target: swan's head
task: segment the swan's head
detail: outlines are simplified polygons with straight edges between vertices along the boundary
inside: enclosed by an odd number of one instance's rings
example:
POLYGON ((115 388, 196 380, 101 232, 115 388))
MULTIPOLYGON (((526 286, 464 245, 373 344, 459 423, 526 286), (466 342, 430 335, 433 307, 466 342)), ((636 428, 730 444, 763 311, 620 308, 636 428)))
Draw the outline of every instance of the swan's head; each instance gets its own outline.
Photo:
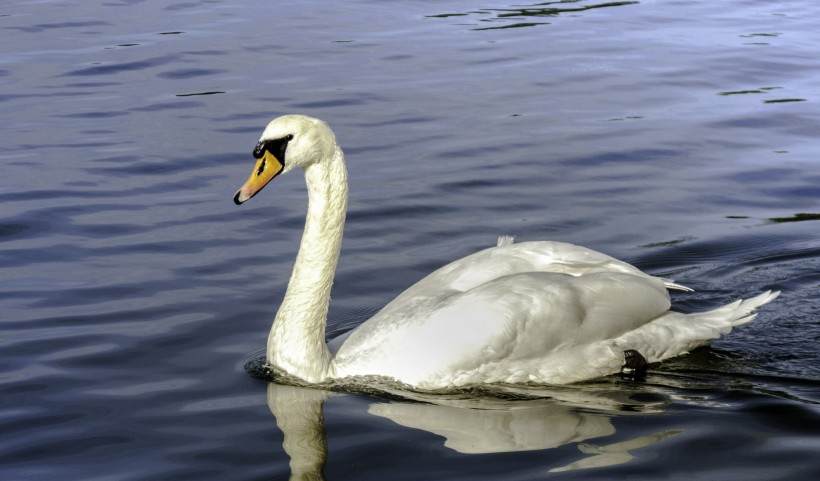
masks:
POLYGON ((290 171, 297 167, 306 168, 315 163, 320 162, 333 156, 336 148, 335 137, 328 125, 319 119, 301 115, 287 115, 277 118, 269 123, 253 151, 256 164, 248 180, 235 194, 234 201, 238 206, 255 195, 276 176, 290 171))

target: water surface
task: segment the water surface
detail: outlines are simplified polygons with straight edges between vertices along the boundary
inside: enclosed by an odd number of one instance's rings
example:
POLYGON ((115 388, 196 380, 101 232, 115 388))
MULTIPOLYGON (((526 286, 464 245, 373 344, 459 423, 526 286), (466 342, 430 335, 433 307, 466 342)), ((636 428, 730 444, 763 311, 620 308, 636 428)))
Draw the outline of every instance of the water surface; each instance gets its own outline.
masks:
POLYGON ((0 239, 0 477, 5 480, 283 479, 323 475, 327 479, 818 479, 820 376, 818 297, 820 286, 820 172, 817 168, 818 80, 816 65, 820 8, 812 2, 614 2, 578 1, 514 4, 497 1, 308 2, 10 2, 0 12, 0 117, 3 127, 0 239), (265 383, 244 373, 244 364, 260 355, 298 247, 306 202, 303 179, 287 175, 240 209, 230 199, 251 168, 251 151, 266 122, 283 112, 312 114, 331 123, 348 157, 351 185, 348 222, 331 305, 329 336, 350 330, 428 271, 512 234, 520 240, 549 239, 584 244, 696 289, 673 297, 677 310, 701 311, 772 288, 784 293, 755 320, 707 348, 653 367, 645 384, 606 379, 575 387, 472 391, 437 398, 320 391, 265 383))

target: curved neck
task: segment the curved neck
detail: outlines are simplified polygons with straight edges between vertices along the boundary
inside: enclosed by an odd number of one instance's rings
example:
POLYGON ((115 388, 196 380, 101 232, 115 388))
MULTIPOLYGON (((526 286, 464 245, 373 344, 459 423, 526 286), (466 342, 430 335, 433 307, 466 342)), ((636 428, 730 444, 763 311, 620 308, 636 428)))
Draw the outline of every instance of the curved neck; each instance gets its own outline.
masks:
POLYGON ((304 170, 308 193, 308 212, 300 247, 284 299, 278 311, 269 336, 267 350, 268 364, 311 383, 321 382, 329 376, 330 354, 326 345, 325 332, 330 294, 336 267, 340 252, 348 197, 347 174, 341 150, 337 147, 332 157, 310 165, 304 170))

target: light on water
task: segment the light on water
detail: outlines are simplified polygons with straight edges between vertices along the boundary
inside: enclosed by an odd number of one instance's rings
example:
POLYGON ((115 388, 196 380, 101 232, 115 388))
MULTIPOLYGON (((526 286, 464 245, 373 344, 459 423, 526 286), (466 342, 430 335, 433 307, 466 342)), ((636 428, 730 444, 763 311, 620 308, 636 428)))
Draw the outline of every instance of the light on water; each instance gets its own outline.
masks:
POLYGON ((819 6, 812 2, 610 2, 585 0, 522 4, 506 2, 245 2, 10 2, 0 12, 0 118, 3 124, 0 307, 0 480, 352 479, 818 479, 819 421, 820 176, 817 172, 819 6), (515 235, 518 241, 549 239, 588 246, 695 289, 672 294, 675 310, 703 311, 771 289, 783 292, 752 321, 711 346, 651 367, 645 382, 612 377, 565 387, 516 385, 465 389, 434 395, 376 382, 322 389, 266 382, 247 375, 244 364, 260 357, 298 249, 307 204, 300 176, 285 176, 240 210, 230 202, 265 123, 283 113, 306 113, 329 121, 347 155, 351 195, 342 252, 333 289, 328 337, 349 331, 434 268, 493 244, 499 235, 515 235))

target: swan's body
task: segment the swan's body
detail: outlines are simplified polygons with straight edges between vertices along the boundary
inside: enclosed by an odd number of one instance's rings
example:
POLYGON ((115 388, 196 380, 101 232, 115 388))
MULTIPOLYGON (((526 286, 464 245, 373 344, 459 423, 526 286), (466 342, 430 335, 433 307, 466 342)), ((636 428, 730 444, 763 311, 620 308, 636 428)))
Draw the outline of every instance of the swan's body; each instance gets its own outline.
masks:
POLYGON ((618 372, 626 349, 639 350, 651 363, 679 355, 753 319, 755 309, 778 296, 769 292, 704 313, 683 314, 670 311, 668 288, 689 289, 646 274, 631 265, 583 247, 557 242, 514 242, 502 238, 498 245, 443 266, 404 292, 361 326, 325 344, 325 330, 330 292, 339 255, 347 203, 347 176, 343 154, 327 124, 304 116, 283 116, 269 123, 253 155, 259 160, 249 180, 236 194, 235 203, 242 203, 257 193, 272 177, 300 166, 304 169, 310 202, 304 233, 286 295, 275 318, 268 341, 267 360, 272 367, 313 384, 356 376, 380 376, 423 389, 494 383, 519 383, 560 384, 580 381, 618 372))

